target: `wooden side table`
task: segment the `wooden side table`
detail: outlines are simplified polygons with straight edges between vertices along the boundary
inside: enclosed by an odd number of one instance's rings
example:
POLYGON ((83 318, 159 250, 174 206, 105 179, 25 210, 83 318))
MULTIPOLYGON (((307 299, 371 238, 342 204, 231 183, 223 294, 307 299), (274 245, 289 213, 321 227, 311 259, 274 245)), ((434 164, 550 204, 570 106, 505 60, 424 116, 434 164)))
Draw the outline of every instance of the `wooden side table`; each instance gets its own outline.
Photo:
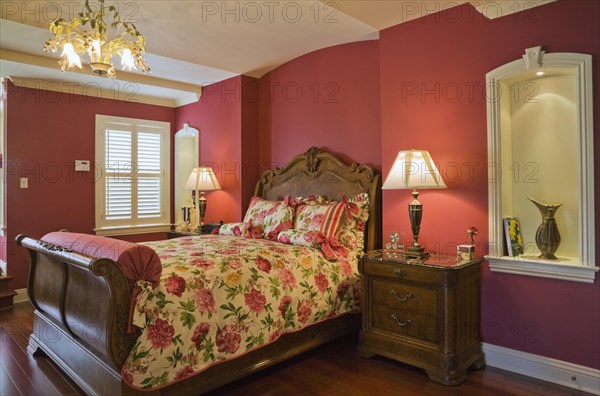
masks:
POLYGON ((219 227, 224 223, 213 223, 205 224, 200 232, 190 232, 178 231, 174 228, 170 229, 167 233, 167 238, 170 239, 188 236, 201 235, 206 235, 211 234, 214 229, 219 227))
POLYGON ((358 350, 360 356, 369 357, 377 354, 419 367, 424 369, 431 380, 447 385, 457 385, 464 381, 471 366, 481 368, 485 365, 479 332, 480 322, 480 265, 483 260, 457 261, 455 257, 433 256, 425 260, 412 259, 381 250, 366 253, 358 263, 362 279, 363 302, 362 309, 362 322, 358 350))

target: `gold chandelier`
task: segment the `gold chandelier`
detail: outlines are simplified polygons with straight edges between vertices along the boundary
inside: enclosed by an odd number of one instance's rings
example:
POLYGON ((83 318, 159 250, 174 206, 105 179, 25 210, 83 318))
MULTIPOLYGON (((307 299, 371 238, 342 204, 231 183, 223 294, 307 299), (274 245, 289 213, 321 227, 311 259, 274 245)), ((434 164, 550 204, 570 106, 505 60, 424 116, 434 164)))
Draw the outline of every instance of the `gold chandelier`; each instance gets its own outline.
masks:
POLYGON ((143 72, 150 73, 150 67, 144 57, 146 38, 136 29, 135 25, 129 22, 122 21, 117 9, 114 5, 108 6, 108 12, 112 12, 113 22, 108 26, 104 18, 106 14, 104 0, 100 0, 97 8, 93 9, 89 4, 89 0, 85 0, 84 10, 69 21, 59 18, 50 24, 49 30, 54 36, 45 42, 44 48, 45 52, 51 51, 56 52, 57 48, 62 47, 61 58, 59 62, 62 72, 75 66, 82 68, 80 55, 88 54, 90 60, 89 64, 93 71, 101 76, 105 75, 114 79, 116 75, 113 62, 115 56, 120 56, 123 70, 137 70, 137 66, 143 72), (109 40, 109 32, 115 38, 109 40))

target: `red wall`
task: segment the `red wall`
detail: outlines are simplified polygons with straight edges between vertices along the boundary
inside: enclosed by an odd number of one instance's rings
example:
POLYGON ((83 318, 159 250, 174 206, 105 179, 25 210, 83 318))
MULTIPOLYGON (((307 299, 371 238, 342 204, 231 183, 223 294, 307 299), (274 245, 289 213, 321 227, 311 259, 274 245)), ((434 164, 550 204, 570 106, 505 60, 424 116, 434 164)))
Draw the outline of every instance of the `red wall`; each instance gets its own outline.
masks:
MULTIPOLYGON (((22 233, 38 238, 49 232, 64 228, 74 232, 92 233, 95 224, 94 205, 94 172, 74 172, 74 161, 78 159, 94 161, 95 114, 101 114, 170 122, 173 129, 175 112, 172 108, 119 101, 32 89, 20 88, 8 82, 6 113, 6 192, 7 260, 9 273, 15 277, 11 286, 16 289, 25 288, 28 266, 24 250, 15 245, 15 237, 22 233), (28 177, 29 189, 21 189, 18 182, 21 177, 28 177)), ((155 239, 158 235, 144 235, 143 240, 155 239)))
POLYGON ((200 131, 200 163, 212 166, 223 190, 206 193, 207 201, 206 222, 214 222, 218 221, 231 222, 241 221, 243 214, 251 196, 259 171, 255 170, 258 150, 258 100, 254 93, 254 87, 258 85, 256 79, 244 76, 237 76, 204 88, 202 96, 199 101, 176 109, 176 125, 180 126, 187 122, 200 131))
MULTIPOLYGON (((546 52, 578 52, 592 54, 594 63, 595 123, 597 131, 599 124, 599 73, 600 1, 559 1, 532 10, 489 21, 468 4, 384 30, 380 36, 382 146, 382 164, 385 177, 398 150, 414 148, 428 149, 435 161, 439 162, 448 186, 447 190, 424 190, 419 198, 424 205, 421 239, 430 248, 451 252, 456 244, 467 240, 465 229, 472 225, 479 227, 480 254, 488 238, 487 181, 482 171, 487 162, 485 74, 499 66, 521 57, 526 48, 542 45, 546 52)), ((571 362, 598 369, 600 365, 600 318, 600 280, 591 285, 580 283, 504 274, 491 273, 486 263, 482 275, 482 332, 485 342, 571 362)), ((384 191, 384 237, 392 229, 400 230, 408 240, 410 232, 406 208, 411 195, 406 191, 384 191)), ((598 196, 600 181, 596 171, 596 207, 600 208, 598 196)), ((600 211, 596 210, 596 235, 600 235, 600 211)), ((596 155, 600 144, 600 137, 596 135, 596 155)))
POLYGON ((266 167, 283 165, 296 155, 313 146, 321 147, 339 155, 346 161, 363 163, 381 169, 379 78, 379 41, 365 41, 327 48, 297 58, 275 69, 260 79, 262 93, 260 103, 260 163, 266 167))
MULTIPOLYGON (((19 165, 7 178, 9 242, 19 231, 38 236, 60 227, 90 233, 93 226, 93 184, 77 173, 72 180, 64 176, 55 181, 48 177, 32 182, 36 175, 52 171, 52 165, 80 159, 93 158, 93 139, 86 131, 93 131, 93 114, 98 113, 172 121, 174 131, 187 122, 200 130, 201 162, 213 165, 224 190, 208 193, 207 221, 238 221, 242 216, 260 168, 283 165, 295 155, 313 146, 323 147, 350 161, 366 163, 387 173, 398 150, 414 148, 429 149, 448 185, 448 190, 423 191, 420 198, 425 207, 421 238, 431 249, 452 252, 456 244, 467 240, 465 229, 472 224, 482 230, 477 238, 481 248, 487 241, 487 181, 481 171, 487 163, 485 73, 521 56, 526 48, 542 45, 547 52, 580 52, 593 54, 595 101, 600 100, 599 70, 600 2, 564 0, 489 22, 468 4, 381 31, 380 40, 347 44, 316 51, 288 62, 258 80, 241 75, 206 88, 200 102, 173 109, 100 100, 91 105, 79 96, 74 102, 35 100, 36 91, 9 88, 7 159, 19 165), (18 176, 28 173, 31 187, 27 190, 18 190, 18 176)), ((592 285, 530 277, 491 273, 485 264, 482 274, 482 333, 486 342, 600 369, 600 317, 600 280, 592 285)), ((406 207, 410 195, 405 191, 385 191, 383 205, 384 235, 395 229, 410 235, 406 207)), ((15 257, 14 246, 9 246, 9 266, 19 280, 13 287, 24 287, 26 264, 11 266, 15 257)), ((599 208, 600 174, 596 171, 596 203, 599 208)), ((600 124, 600 114, 596 103, 594 117, 596 130, 600 124)), ((600 149, 600 137, 596 136, 595 151, 600 149)), ((600 210, 596 211, 596 225, 600 224, 600 210)))
POLYGON ((242 156, 241 160, 242 166, 242 210, 244 214, 254 193, 256 184, 262 174, 263 168, 260 164, 259 119, 259 110, 260 98, 256 93, 260 92, 260 85, 257 79, 245 76, 241 76, 241 85, 243 94, 242 99, 242 127, 241 140, 242 156))

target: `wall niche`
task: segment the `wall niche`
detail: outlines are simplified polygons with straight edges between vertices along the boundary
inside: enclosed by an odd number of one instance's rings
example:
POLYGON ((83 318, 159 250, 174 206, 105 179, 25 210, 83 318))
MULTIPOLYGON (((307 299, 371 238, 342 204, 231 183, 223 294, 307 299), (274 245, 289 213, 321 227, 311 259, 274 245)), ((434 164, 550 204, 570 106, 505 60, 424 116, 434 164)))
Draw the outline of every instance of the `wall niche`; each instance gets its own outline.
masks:
POLYGON ((199 130, 191 127, 186 122, 183 128, 175 134, 174 169, 175 180, 174 187, 175 192, 174 195, 175 200, 174 205, 175 224, 183 223, 183 213, 182 208, 191 205, 192 191, 183 189, 194 167, 199 167, 199 130))
POLYGON ((528 48, 522 58, 497 68, 487 74, 487 89, 489 196, 489 253, 487 257, 492 271, 593 283, 598 269, 595 265, 594 208, 592 72, 592 59, 590 55, 573 53, 544 53, 540 47, 528 48), (540 252, 535 242, 536 232, 542 221, 541 213, 527 197, 548 204, 563 204, 554 214, 562 238, 554 259, 539 258, 540 252), (514 256, 509 254, 503 218, 514 217, 519 221, 524 253, 514 256))

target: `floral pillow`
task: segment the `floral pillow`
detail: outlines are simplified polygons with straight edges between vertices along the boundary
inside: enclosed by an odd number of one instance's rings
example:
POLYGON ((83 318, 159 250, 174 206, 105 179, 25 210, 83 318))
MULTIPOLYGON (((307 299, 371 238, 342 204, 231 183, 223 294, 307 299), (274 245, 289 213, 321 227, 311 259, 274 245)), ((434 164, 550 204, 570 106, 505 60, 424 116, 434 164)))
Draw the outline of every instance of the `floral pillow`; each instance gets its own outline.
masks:
POLYGON ((350 250, 358 255, 363 251, 365 235, 364 237, 365 226, 369 216, 370 202, 368 193, 360 193, 346 201, 346 218, 341 227, 338 237, 339 242, 350 250))
POLYGON ((302 246, 313 247, 319 247, 322 240, 319 238, 320 234, 316 231, 309 231, 293 229, 286 229, 288 230, 281 231, 278 235, 277 240, 282 243, 302 246))
POLYGON ((231 236, 241 236, 245 238, 259 239, 263 238, 262 228, 259 226, 254 226, 250 220, 248 223, 239 222, 235 223, 228 223, 224 224, 219 228, 217 233, 220 235, 231 236))
POLYGON ((244 218, 244 223, 250 224, 254 227, 259 227, 262 231, 262 237, 273 240, 277 238, 277 233, 281 231, 292 227, 294 215, 294 211, 289 202, 289 195, 282 201, 270 201, 256 196, 251 199, 249 207, 244 218))
POLYGON ((321 233, 327 238, 331 238, 335 237, 344 219, 343 217, 345 210, 344 202, 330 202, 321 204, 315 203, 305 203, 297 207, 295 218, 294 229, 308 231, 316 231, 321 233))
POLYGON ((336 238, 326 238, 320 231, 310 231, 291 229, 290 229, 279 232, 277 240, 282 243, 309 247, 314 248, 320 248, 325 258, 329 260, 337 260, 341 258, 347 259, 349 254, 349 250, 338 242, 336 238))
POLYGON ((242 222, 238 222, 234 223, 226 223, 222 225, 219 229, 218 233, 219 235, 232 236, 241 236, 243 233, 245 228, 245 224, 242 222))

